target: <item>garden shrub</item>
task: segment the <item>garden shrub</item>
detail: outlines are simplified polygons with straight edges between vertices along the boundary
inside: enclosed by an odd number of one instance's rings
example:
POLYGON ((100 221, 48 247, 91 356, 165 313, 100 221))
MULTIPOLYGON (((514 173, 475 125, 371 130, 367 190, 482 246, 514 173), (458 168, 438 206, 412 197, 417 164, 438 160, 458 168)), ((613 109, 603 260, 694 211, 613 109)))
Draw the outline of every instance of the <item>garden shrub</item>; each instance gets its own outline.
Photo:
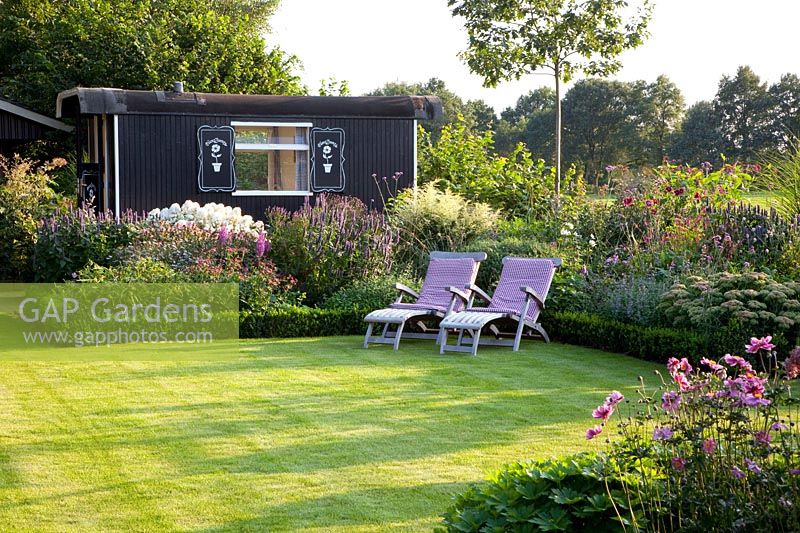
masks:
POLYGON ((457 194, 447 191, 440 191, 430 183, 416 190, 410 189, 403 190, 390 202, 388 211, 391 224, 398 234, 397 261, 411 268, 414 275, 422 276, 426 269, 431 251, 463 251, 473 242, 488 234, 492 229, 499 216, 498 212, 484 203, 472 203, 457 194))
POLYGON ((250 261, 238 253, 222 252, 219 256, 199 260, 197 264, 190 267, 184 271, 189 281, 197 283, 236 283, 239 287, 240 310, 260 311, 276 307, 299 304, 303 296, 293 290, 296 281, 290 276, 280 274, 271 260, 250 261))
POLYGON ((412 288, 417 288, 422 284, 409 276, 376 276, 360 280, 357 280, 343 287, 322 302, 321 307, 329 309, 380 309, 386 307, 397 299, 398 291, 394 289, 394 284, 399 282, 412 288))
POLYGON ((784 251, 800 239, 800 219, 792 222, 778 215, 775 210, 747 204, 737 204, 709 213, 710 220, 705 232, 704 240, 699 251, 701 262, 711 265, 717 270, 739 271, 751 269, 764 269, 773 270, 781 268, 784 251))
MULTIPOLYGON (((776 340, 784 353, 789 346, 795 344, 800 333, 800 282, 792 281, 781 283, 763 272, 747 272, 742 274, 722 273, 706 277, 690 277, 686 283, 678 283, 665 293, 659 306, 669 324, 678 328, 686 328, 700 332, 710 337, 725 335, 727 331, 750 331, 759 336, 776 333, 776 340)), ((719 349, 735 351, 739 346, 724 341, 716 340, 719 349)))
MULTIPOLYGON (((517 144, 507 157, 494 153, 494 133, 490 130, 480 134, 471 132, 461 116, 456 123, 445 125, 436 143, 424 129, 419 128, 419 182, 422 186, 433 182, 439 187, 456 193, 471 201, 485 203, 511 217, 524 217, 530 220, 543 220, 554 213, 554 196, 555 168, 546 166, 544 159, 535 159, 522 143, 517 144)), ((566 190, 575 175, 575 168, 570 168, 562 179, 566 190)))
MULTIPOLYGON (((800 435, 798 399, 792 395, 790 385, 800 372, 800 347, 783 368, 778 367, 771 338, 751 338, 746 350, 763 364, 760 371, 741 357, 727 354, 719 362, 703 358, 698 368, 686 359, 667 361, 669 383, 663 380, 655 389, 648 389, 643 380, 637 392, 635 412, 618 424, 621 439, 612 439, 610 457, 623 465, 633 464, 648 465, 649 475, 627 478, 623 488, 633 499, 632 511, 647 518, 650 529, 661 531, 800 531, 800 515, 795 508, 800 498, 800 435)), ((592 439, 604 431, 615 408, 607 400, 591 414, 601 424, 587 430, 586 439, 592 439)))
POLYGON ((65 199, 53 190, 53 182, 50 176, 51 172, 67 162, 60 158, 37 166, 32 160, 18 158, 10 159, 0 156, 0 281, 30 281, 33 277, 33 268, 32 261, 37 232, 37 227, 41 220, 65 210, 67 206, 65 199))
POLYGON ((663 272, 659 272, 646 275, 628 274, 619 278, 589 275, 586 285, 593 312, 611 319, 646 326, 658 326, 664 322, 659 309, 662 295, 670 289, 674 282, 674 278, 663 272))
MULTIPOLYGON (((142 273, 145 277, 152 273, 157 279, 161 274, 160 268, 152 269, 153 265, 166 265, 175 272, 175 280, 200 283, 219 282, 230 282, 239 284, 240 309, 258 311, 277 305, 289 305, 297 303, 301 296, 293 291, 296 281, 290 276, 279 273, 270 256, 270 244, 263 231, 256 234, 249 230, 234 231, 221 224, 217 230, 204 229, 200 224, 176 224, 162 220, 149 220, 139 225, 129 246, 114 253, 115 261, 119 268, 112 268, 108 271, 124 276, 133 269, 142 268, 142 273)), ((148 278, 141 281, 155 281, 148 278)))
POLYGON ((727 165, 713 173, 706 167, 695 168, 665 164, 654 171, 654 179, 640 182, 639 188, 624 191, 614 204, 593 208, 591 215, 593 227, 581 222, 581 231, 595 235, 596 251, 593 255, 594 266, 614 255, 631 262, 637 271, 645 272, 651 268, 682 269, 697 267, 707 270, 725 268, 726 264, 716 264, 712 259, 710 244, 719 230, 723 239, 726 230, 724 212, 732 205, 741 200, 742 194, 753 181, 750 168, 738 165, 727 165))
POLYGON ((776 266, 776 274, 783 277, 796 280, 800 278, 800 230, 792 233, 790 240, 786 244, 782 252, 781 257, 776 266))
POLYGON ((270 252, 270 243, 264 232, 254 233, 247 231, 233 231, 226 226, 213 230, 205 229, 198 225, 189 225, 173 224, 167 221, 147 220, 135 226, 135 232, 128 246, 116 252, 114 259, 117 263, 131 262, 141 258, 147 258, 161 261, 178 270, 185 270, 206 259, 237 256, 245 259, 245 267, 254 262, 260 261, 270 252))
POLYGON ((135 233, 134 224, 138 221, 138 217, 130 212, 123 213, 118 223, 111 211, 97 215, 92 208, 80 208, 49 218, 39 225, 33 259, 34 279, 38 282, 57 282, 75 279, 78 271, 91 262, 101 266, 110 266, 115 263, 115 256, 118 251, 132 242, 135 233))
POLYGON ((189 281, 186 276, 175 270, 166 263, 147 258, 141 258, 137 260, 122 265, 106 267, 91 262, 80 270, 77 274, 77 280, 82 282, 93 283, 176 283, 189 281))
POLYGON ((317 195, 314 205, 308 202, 296 212, 289 212, 281 208, 269 208, 265 214, 272 250, 272 256, 279 270, 292 276, 297 280, 298 288, 307 294, 308 303, 317 304, 343 286, 355 280, 391 270, 396 239, 384 216, 375 210, 369 209, 358 198, 324 194, 317 195))
MULTIPOLYGON (((632 477, 607 457, 595 454, 583 453, 563 458, 524 463, 516 463, 500 471, 484 483, 473 485, 456 497, 454 505, 443 516, 444 531, 455 532, 516 531, 621 531, 632 522, 617 511, 625 512, 635 500, 629 500, 624 491, 625 477, 632 477)), ((643 523, 643 517, 639 517, 638 523, 643 523)))
POLYGON ((372 309, 325 309, 305 307, 285 306, 286 307, 269 308, 255 313, 246 311, 240 314, 240 338, 283 338, 351 335, 365 335, 367 326, 363 319, 372 309))

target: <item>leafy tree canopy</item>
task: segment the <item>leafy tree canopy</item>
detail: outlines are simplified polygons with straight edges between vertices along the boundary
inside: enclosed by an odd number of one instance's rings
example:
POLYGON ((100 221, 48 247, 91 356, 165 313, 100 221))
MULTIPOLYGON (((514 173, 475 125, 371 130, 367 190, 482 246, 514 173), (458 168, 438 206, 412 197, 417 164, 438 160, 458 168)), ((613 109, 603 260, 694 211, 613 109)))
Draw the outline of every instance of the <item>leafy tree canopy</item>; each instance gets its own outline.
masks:
POLYGON ((800 78, 795 74, 785 74, 778 83, 771 86, 769 91, 772 102, 771 116, 773 140, 778 148, 785 151, 791 147, 793 139, 800 138, 800 78))
POLYGON ((443 117, 434 121, 422 121, 421 125, 431 136, 434 141, 440 137, 442 129, 445 125, 463 122, 468 130, 474 132, 484 132, 494 127, 497 120, 494 109, 482 100, 464 100, 446 87, 445 82, 437 78, 432 78, 424 83, 389 82, 367 94, 371 96, 422 95, 432 95, 437 96, 441 99, 444 112, 443 117))
POLYGON ((188 90, 207 92, 238 93, 297 94, 305 92, 294 72, 298 60, 277 49, 267 51, 259 31, 276 4, 275 0, 103 0, 4 0, 0 5, 0 54, 4 59, 0 64, 0 93, 46 114, 53 114, 57 92, 77 86, 109 86, 133 89, 162 89, 170 87, 173 81, 184 81, 188 90))
POLYGON ((682 124, 681 134, 676 137, 670 150, 670 157, 680 162, 695 166, 707 161, 718 164, 722 148, 722 142, 719 130, 719 122, 714 110, 712 102, 706 101, 699 101, 688 109, 682 124))
POLYGON ((769 109, 771 105, 767 84, 762 82, 757 74, 748 66, 741 66, 734 77, 724 76, 720 82, 714 102, 714 111, 718 118, 725 156, 743 160, 754 160, 757 153, 764 149, 770 142, 770 125, 769 109))
POLYGON ((660 75, 653 84, 640 84, 631 106, 632 112, 638 119, 637 125, 639 142, 636 158, 643 163, 659 164, 668 154, 669 148, 676 134, 678 134, 685 111, 685 101, 679 88, 664 75, 660 75))
POLYGON ((527 117, 537 112, 544 111, 552 112, 555 104, 555 92, 552 88, 546 87, 541 87, 519 97, 515 106, 506 108, 501 114, 501 118, 510 122, 515 122, 524 117, 527 117))
POLYGON ((521 96, 514 107, 506 108, 501 114, 501 119, 497 125, 495 142, 497 151, 504 154, 510 154, 519 142, 523 142, 528 148, 533 153, 549 162, 553 161, 554 152, 555 98, 555 91, 548 87, 542 87, 521 96))
POLYGON ((584 177, 597 185, 606 165, 628 161, 631 155, 624 148, 630 144, 624 141, 635 138, 636 130, 631 111, 634 91, 632 84, 618 81, 610 81, 595 78, 578 81, 570 90, 564 100, 565 149, 574 163, 582 162, 584 169, 584 177))

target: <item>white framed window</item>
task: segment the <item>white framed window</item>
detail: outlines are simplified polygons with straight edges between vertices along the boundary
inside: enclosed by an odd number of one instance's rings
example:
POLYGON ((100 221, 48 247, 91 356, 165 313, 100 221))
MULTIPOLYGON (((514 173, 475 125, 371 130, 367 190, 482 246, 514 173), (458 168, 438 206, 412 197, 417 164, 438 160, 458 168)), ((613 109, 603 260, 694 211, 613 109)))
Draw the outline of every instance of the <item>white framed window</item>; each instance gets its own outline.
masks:
POLYGON ((232 194, 242 196, 273 195, 310 195, 309 182, 309 164, 310 156, 309 133, 313 123, 289 122, 234 122, 230 123, 235 131, 235 155, 236 189, 232 194))

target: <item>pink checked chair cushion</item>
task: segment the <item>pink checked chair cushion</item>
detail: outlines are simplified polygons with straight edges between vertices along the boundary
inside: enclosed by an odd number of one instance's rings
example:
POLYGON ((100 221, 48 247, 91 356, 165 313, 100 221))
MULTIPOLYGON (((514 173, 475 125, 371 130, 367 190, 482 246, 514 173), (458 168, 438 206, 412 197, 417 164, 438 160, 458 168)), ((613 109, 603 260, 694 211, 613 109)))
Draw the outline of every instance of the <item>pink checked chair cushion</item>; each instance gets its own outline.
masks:
MULTIPOLYGON (((453 295, 448 289, 453 286, 462 290, 467 286, 473 283, 477 275, 478 263, 470 258, 459 258, 455 259, 432 259, 429 264, 424 282, 420 292, 420 296, 415 303, 393 303, 390 307, 400 309, 434 309, 444 312, 448 309, 453 295)), ((455 311, 459 310, 464 306, 460 300, 456 302, 455 311)))
MULTIPOLYGON (((509 258, 504 263, 499 282, 488 307, 482 308, 470 308, 469 311, 475 311, 501 313, 511 313, 519 315, 522 311, 527 295, 520 288, 526 286, 533 288, 544 301, 546 297, 555 273, 555 266, 549 259, 509 258)), ((541 311, 538 304, 534 300, 528 309, 527 319, 535 321, 541 311)))

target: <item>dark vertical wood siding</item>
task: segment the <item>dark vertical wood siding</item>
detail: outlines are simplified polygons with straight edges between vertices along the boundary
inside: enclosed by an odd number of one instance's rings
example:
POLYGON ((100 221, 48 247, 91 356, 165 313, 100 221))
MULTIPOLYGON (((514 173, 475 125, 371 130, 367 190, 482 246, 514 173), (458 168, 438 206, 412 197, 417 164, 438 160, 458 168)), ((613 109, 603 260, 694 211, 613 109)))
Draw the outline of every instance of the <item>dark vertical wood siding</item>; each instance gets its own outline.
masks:
POLYGON ((344 151, 346 180, 344 194, 358 197, 368 205, 382 208, 381 196, 372 174, 390 179, 395 172, 404 172, 398 184, 400 188, 407 187, 413 183, 414 167, 414 120, 348 118, 344 119, 325 119, 301 117, 274 119, 270 117, 235 117, 170 115, 119 115, 119 181, 121 210, 131 209, 138 212, 164 207, 190 199, 202 204, 212 202, 241 207, 242 212, 261 219, 266 208, 276 205, 293 211, 303 205, 306 197, 288 196, 234 196, 228 193, 199 193, 197 182, 198 163, 197 128, 203 125, 230 125, 231 121, 310 122, 316 127, 342 128, 345 132, 345 147, 344 151))
POLYGON ((35 122, 0 109, 0 140, 15 141, 20 141, 35 140, 41 138, 45 132, 45 128, 35 122))

